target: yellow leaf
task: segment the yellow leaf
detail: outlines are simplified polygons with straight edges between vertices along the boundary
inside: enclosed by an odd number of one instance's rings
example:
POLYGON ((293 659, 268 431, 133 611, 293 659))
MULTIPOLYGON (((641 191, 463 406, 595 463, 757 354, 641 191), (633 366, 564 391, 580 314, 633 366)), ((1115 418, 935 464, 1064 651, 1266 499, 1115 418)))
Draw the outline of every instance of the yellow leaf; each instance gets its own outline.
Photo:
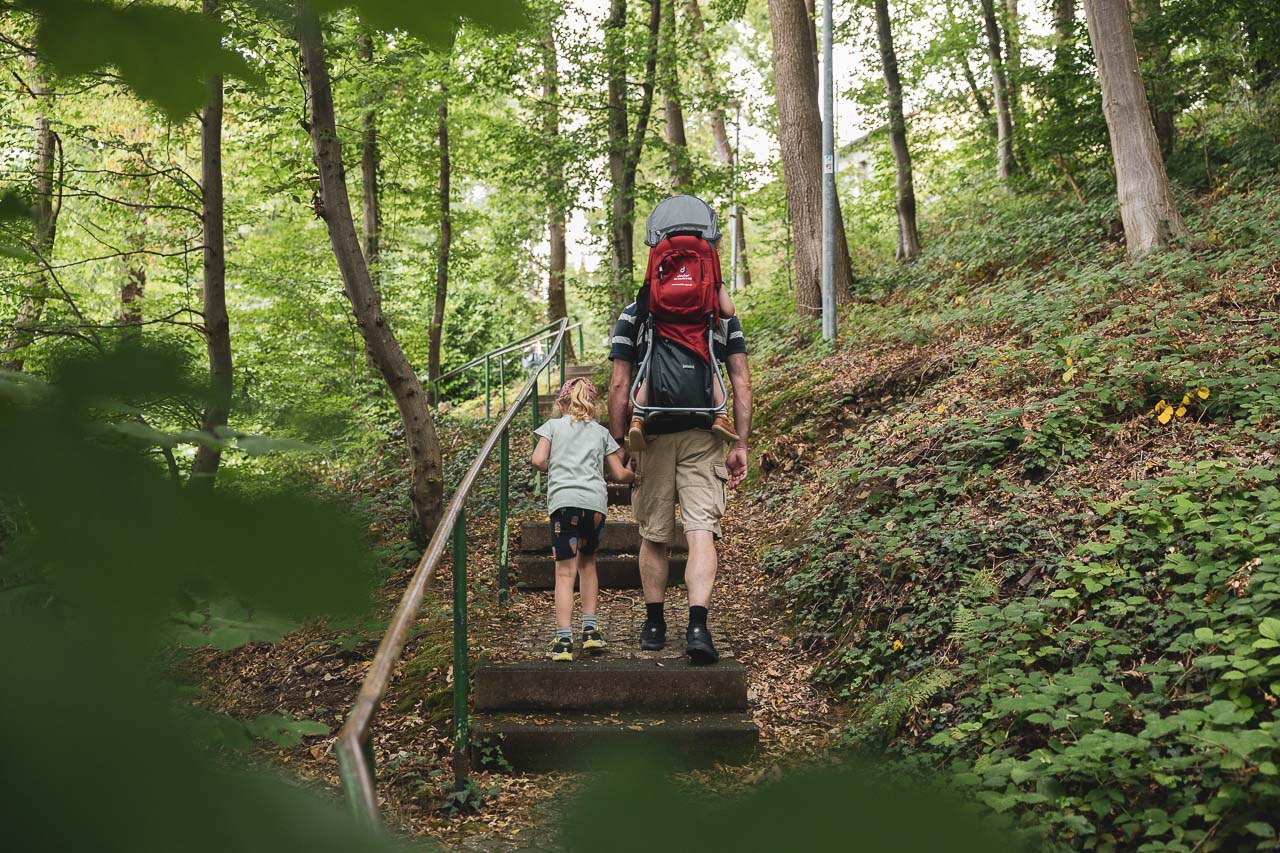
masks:
POLYGON ((961 295, 955 296, 955 302, 957 305, 964 304, 965 300, 965 296, 961 295))
POLYGON ((1067 357, 1066 360, 1066 365, 1069 367, 1073 365, 1073 360, 1071 357, 1067 357))
POLYGON ((1074 367, 1069 369, 1062 374, 1062 380, 1064 384, 1069 384, 1078 371, 1074 367))
POLYGON ((1199 387, 1196 392, 1197 396, 1201 399, 1207 399, 1210 395, 1210 390, 1206 387, 1199 387))
POLYGON ((940 404, 936 407, 936 411, 938 414, 942 414, 946 412, 947 408, 945 404, 940 404))
POLYGON ((1162 399, 1154 406, 1153 411, 1154 413, 1158 414, 1165 410, 1168 406, 1167 402, 1162 399))
POLYGON ((1158 415, 1158 421, 1162 424, 1167 424, 1172 419, 1174 411, 1172 407, 1166 406, 1158 415))
POLYGON ((896 651, 900 650, 905 646, 900 639, 895 639, 892 646, 893 650, 896 651))
POLYGON ((1182 398, 1181 405, 1184 406, 1188 405, 1191 401, 1190 395, 1184 394, 1184 397, 1182 398))
POLYGON ((1186 415, 1187 411, 1186 406, 1180 406, 1176 409, 1175 413, 1177 417, 1182 417, 1186 415))

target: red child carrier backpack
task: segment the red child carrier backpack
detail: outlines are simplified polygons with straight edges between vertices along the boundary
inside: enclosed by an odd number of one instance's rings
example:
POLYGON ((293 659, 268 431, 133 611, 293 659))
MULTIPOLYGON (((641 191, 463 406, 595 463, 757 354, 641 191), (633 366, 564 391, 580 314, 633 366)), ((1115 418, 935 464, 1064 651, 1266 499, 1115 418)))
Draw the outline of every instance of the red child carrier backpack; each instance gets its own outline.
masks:
POLYGON ((637 321, 647 332, 650 346, 633 383, 633 392, 644 381, 648 381, 648 403, 636 409, 659 433, 709 424, 714 412, 713 382, 724 383, 715 364, 710 340, 718 322, 719 288, 723 286, 721 267, 715 244, 720 236, 715 212, 702 200, 688 195, 668 198, 657 206, 646 222, 646 244, 651 246, 643 285, 637 297, 637 321))
POLYGON ((707 337, 708 325, 718 320, 719 287, 723 286, 718 252, 707 240, 690 234, 677 234, 664 239, 651 249, 645 279, 648 290, 648 310, 653 319, 656 334, 674 341, 692 350, 709 362, 711 358, 707 337))

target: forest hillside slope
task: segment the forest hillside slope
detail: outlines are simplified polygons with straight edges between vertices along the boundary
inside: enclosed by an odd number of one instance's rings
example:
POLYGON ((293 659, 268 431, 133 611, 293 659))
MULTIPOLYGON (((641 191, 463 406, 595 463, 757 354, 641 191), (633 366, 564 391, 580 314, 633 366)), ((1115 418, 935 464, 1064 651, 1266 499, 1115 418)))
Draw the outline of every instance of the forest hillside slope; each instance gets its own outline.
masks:
POLYGON ((825 652, 819 677, 839 687, 858 712, 846 735, 851 746, 899 755, 929 771, 943 766, 993 810, 1042 839, 1080 849, 1234 849, 1275 847, 1277 827, 1263 816, 1279 813, 1277 697, 1280 692, 1280 493, 1276 483, 1280 390, 1280 182, 1272 176, 1231 181, 1181 204, 1198 244, 1131 262, 1105 225, 1114 207, 1027 197, 964 205, 927 240, 927 254, 878 282, 880 295, 852 306, 842 318, 841 348, 825 354, 799 325, 756 330, 758 471, 752 500, 778 510, 763 558, 804 637, 825 652))

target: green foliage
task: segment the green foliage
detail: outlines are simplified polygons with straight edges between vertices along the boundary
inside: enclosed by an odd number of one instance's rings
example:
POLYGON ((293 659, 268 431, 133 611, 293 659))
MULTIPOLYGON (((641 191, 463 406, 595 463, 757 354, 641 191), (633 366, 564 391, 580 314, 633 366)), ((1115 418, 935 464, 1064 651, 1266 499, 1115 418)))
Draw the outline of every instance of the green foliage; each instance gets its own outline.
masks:
POLYGON ((98 0, 22 0, 16 5, 37 16, 36 40, 41 56, 60 74, 72 77, 100 71, 110 66, 117 70, 124 82, 142 98, 156 104, 174 120, 182 120, 205 100, 204 78, 210 74, 232 74, 250 78, 243 56, 222 44, 223 29, 213 20, 196 12, 152 4, 118 5, 98 0))
MULTIPOLYGON (((12 521, 0 546, 0 594, 7 615, 0 622, 0 644, 19 653, 0 656, 0 677, 16 700, 0 706, 0 726, 23 735, 9 743, 0 777, 15 816, 8 829, 12 844, 25 849, 169 850, 177 842, 190 850, 272 848, 306 850, 376 849, 383 843, 363 833, 329 804, 284 783, 218 765, 191 739, 205 724, 174 712, 177 701, 155 661, 168 636, 166 615, 179 609, 188 630, 205 615, 192 616, 188 592, 215 599, 206 620, 211 640, 225 645, 262 638, 263 627, 282 631, 284 624, 258 614, 275 613, 293 619, 360 609, 368 603, 368 578, 359 527, 336 508, 278 490, 249 497, 230 489, 182 488, 171 482, 148 456, 98 428, 123 398, 186 393, 179 364, 130 348, 67 364, 55 384, 24 395, 28 384, 0 383, 0 508, 12 521), (251 603, 252 609, 228 603, 231 598, 251 603)), ((248 724, 248 734, 285 746, 329 730, 317 723, 267 715, 248 724)), ((225 721, 213 724, 226 734, 239 725, 225 721)))

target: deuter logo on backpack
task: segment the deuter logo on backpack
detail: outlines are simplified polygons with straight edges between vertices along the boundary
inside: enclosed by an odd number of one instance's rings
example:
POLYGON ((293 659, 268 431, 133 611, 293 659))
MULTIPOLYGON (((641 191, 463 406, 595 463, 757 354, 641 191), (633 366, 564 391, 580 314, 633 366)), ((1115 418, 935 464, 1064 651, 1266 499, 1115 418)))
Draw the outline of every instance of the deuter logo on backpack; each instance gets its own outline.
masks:
POLYGON ((668 285, 678 287, 693 287, 697 283, 695 277, 687 271, 686 265, 681 265, 675 276, 670 281, 668 285))

